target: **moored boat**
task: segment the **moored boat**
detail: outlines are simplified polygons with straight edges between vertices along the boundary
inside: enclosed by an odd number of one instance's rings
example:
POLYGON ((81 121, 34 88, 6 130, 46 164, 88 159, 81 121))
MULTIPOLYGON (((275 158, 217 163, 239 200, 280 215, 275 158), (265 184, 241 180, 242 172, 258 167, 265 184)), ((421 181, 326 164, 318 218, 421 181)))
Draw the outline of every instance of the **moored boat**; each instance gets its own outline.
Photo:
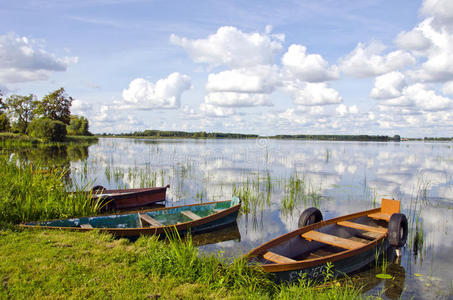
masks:
POLYGON ((54 229, 84 231, 97 230, 111 233, 117 236, 128 237, 135 237, 140 235, 155 234, 165 234, 165 232, 175 229, 182 234, 187 232, 196 233, 208 232, 231 224, 235 222, 241 205, 241 201, 237 196, 230 200, 171 207, 159 209, 138 211, 133 213, 116 214, 101 216, 76 218, 48 221, 28 222, 19 226, 29 228, 54 229))
POLYGON ((90 193, 92 199, 100 199, 106 204, 102 206, 104 210, 119 210, 142 207, 158 202, 165 201, 166 199, 166 190, 171 186, 168 185, 164 187, 141 188, 127 189, 106 189, 101 186, 95 186, 90 193))
POLYGON ((300 217, 299 222, 300 228, 272 240, 250 251, 246 256, 250 261, 256 263, 266 272, 274 273, 277 281, 297 281, 302 278, 318 280, 324 277, 327 269, 331 270, 335 276, 353 273, 366 266, 386 251, 391 247, 398 249, 405 245, 407 237, 407 220, 404 214, 400 214, 400 204, 399 200, 382 199, 381 207, 322 221, 322 214, 315 208, 310 208, 304 211, 300 217))

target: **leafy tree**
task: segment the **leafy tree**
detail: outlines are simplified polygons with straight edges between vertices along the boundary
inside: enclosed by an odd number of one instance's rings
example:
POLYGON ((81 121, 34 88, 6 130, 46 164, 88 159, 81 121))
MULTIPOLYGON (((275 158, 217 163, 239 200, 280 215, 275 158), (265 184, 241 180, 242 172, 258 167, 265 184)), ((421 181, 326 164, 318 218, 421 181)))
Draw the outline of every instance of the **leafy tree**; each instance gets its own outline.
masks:
POLYGON ((3 95, 1 89, 0 91, 0 132, 4 131, 8 131, 10 128, 10 124, 9 119, 4 112, 5 107, 6 108, 4 103, 3 102, 3 95))
POLYGON ((0 92, 0 114, 2 114, 4 109, 6 108, 4 103, 3 102, 3 95, 1 89, 0 92))
POLYGON ((68 136, 69 135, 90 135, 92 134, 88 131, 89 127, 89 124, 88 119, 82 116, 72 115, 70 118, 70 123, 67 127, 68 136))
POLYGON ((39 119, 35 119, 29 124, 27 129, 27 133, 33 137, 39 138, 46 142, 60 141, 64 141, 67 133, 66 126, 62 121, 52 120, 48 118, 41 118, 39 119))
POLYGON ((41 117, 60 121, 68 125, 70 124, 70 115, 71 117, 70 109, 71 103, 72 105, 73 98, 68 96, 65 91, 63 87, 57 90, 43 97, 43 98, 37 105, 35 112, 35 114, 41 117))
POLYGON ((10 129, 10 123, 8 118, 6 114, 4 113, 0 113, 0 132, 7 131, 11 130, 10 129))
POLYGON ((6 99, 6 107, 8 115, 13 122, 13 131, 24 133, 26 133, 27 127, 29 123, 33 120, 34 115, 34 111, 36 108, 36 96, 32 94, 28 96, 12 95, 6 99))

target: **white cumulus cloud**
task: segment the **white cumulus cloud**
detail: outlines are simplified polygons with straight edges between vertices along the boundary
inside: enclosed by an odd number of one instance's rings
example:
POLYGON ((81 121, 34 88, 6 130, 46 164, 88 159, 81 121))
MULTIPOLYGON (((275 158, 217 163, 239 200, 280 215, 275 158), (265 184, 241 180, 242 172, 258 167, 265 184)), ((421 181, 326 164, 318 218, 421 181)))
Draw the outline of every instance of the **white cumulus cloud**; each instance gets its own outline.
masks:
POLYGON ((337 66, 328 67, 328 62, 319 54, 307 54, 307 47, 300 45, 291 45, 288 50, 284 55, 282 59, 282 63, 284 68, 284 72, 289 76, 302 81, 313 82, 322 82, 339 78, 337 66))
POLYGON ((271 106, 272 104, 270 97, 271 96, 267 94, 255 93, 246 93, 224 92, 213 92, 206 95, 205 99, 205 103, 213 106, 232 107, 240 107, 263 106, 271 106))
POLYGON ((425 85, 420 83, 415 83, 417 84, 410 85, 404 88, 400 97, 389 99, 381 102, 382 105, 389 106, 404 106, 412 108, 417 108, 423 111, 439 111, 451 109, 453 102, 451 99, 437 94, 434 90, 430 89, 425 85))
POLYGON ((14 83, 39 80, 46 80, 51 72, 60 71, 66 71, 68 64, 77 63, 78 57, 68 57, 58 58, 53 54, 46 51, 41 43, 32 39, 26 37, 22 37, 14 33, 10 33, 5 35, 0 35, 0 81, 6 83, 14 83))
POLYGON ((396 70, 403 69, 403 68, 416 63, 415 58, 407 52, 401 50, 397 50, 389 53, 386 55, 382 55, 386 47, 382 44, 377 42, 373 42, 366 46, 360 42, 355 49, 349 54, 345 58, 341 59, 341 70, 346 74, 355 77, 362 78, 378 76, 396 70))
POLYGON ((142 78, 138 78, 131 81, 128 88, 123 90, 122 96, 127 107, 137 109, 143 109, 147 110, 156 109, 172 109, 179 108, 181 96, 184 91, 190 89, 191 85, 191 79, 189 76, 180 74, 176 72, 171 74, 166 78, 158 80, 155 84, 142 78))
POLYGON ((418 25, 414 30, 421 32, 426 39, 429 40, 430 46, 423 51, 416 53, 426 58, 424 63, 416 70, 409 74, 416 80, 437 82, 435 81, 445 82, 453 79, 453 30, 451 30, 445 26, 433 26, 434 20, 433 18, 429 18, 418 25))
POLYGON ((446 94, 453 95, 453 81, 448 81, 450 82, 445 83, 443 86, 442 90, 443 94, 448 95, 446 94))
POLYGON ((174 44, 183 47, 188 53, 194 62, 207 64, 212 67, 223 65, 233 68, 237 68, 253 66, 263 64, 272 64, 275 56, 282 48, 282 41, 278 36, 258 33, 245 33, 235 27, 229 26, 224 26, 219 28, 217 32, 204 39, 197 39, 193 40, 172 34, 169 40, 174 44))
POLYGON ((418 51, 422 51, 426 49, 431 46, 430 40, 424 36, 423 31, 419 28, 415 28, 408 32, 404 31, 398 34, 397 39, 396 37, 395 42, 400 48, 408 50, 418 51))
POLYGON ((338 104, 342 102, 342 99, 337 90, 328 87, 326 83, 304 83, 303 85, 291 86, 285 87, 290 93, 294 103, 297 105, 305 105, 310 106, 315 105, 319 105, 338 104))
POLYGON ((253 67, 229 70, 214 74, 210 74, 208 77, 208 81, 205 88, 210 92, 225 92, 248 93, 272 93, 278 84, 279 86, 280 81, 278 69, 276 66, 264 65, 259 65, 253 67))
POLYGON ((405 85, 405 75, 399 72, 395 71, 376 77, 374 87, 372 90, 370 96, 376 99, 386 99, 399 97, 405 85))
POLYGON ((440 22, 453 22, 453 2, 450 0, 424 0, 423 3, 421 10, 422 13, 429 16, 433 16, 437 18, 440 22))
POLYGON ((357 106, 356 105, 348 106, 344 104, 339 104, 335 110, 341 117, 345 116, 349 114, 352 115, 358 114, 359 112, 359 110, 357 106))
POLYGON ((199 107, 200 111, 206 116, 211 117, 215 117, 219 118, 232 116, 236 113, 234 109, 229 107, 220 107, 205 103, 201 103, 199 107))
POLYGON ((84 101, 77 99, 76 99, 72 101, 71 108, 71 113, 77 115, 83 115, 85 116, 90 115, 91 111, 93 108, 94 107, 90 104, 84 101))

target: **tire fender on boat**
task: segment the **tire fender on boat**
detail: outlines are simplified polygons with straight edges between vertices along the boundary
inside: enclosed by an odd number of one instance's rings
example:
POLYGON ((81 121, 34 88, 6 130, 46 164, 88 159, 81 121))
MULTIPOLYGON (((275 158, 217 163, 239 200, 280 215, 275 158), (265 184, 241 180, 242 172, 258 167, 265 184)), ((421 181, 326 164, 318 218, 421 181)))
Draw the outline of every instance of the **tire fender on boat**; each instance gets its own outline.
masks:
POLYGON ((304 227, 311 224, 317 223, 323 220, 323 218, 322 214, 319 209, 318 209, 314 207, 310 207, 303 211, 299 218, 298 225, 299 228, 304 227))
POLYGON ((399 248, 405 245, 407 239, 408 233, 408 224, 407 219, 405 215, 400 213, 394 213, 391 217, 388 226, 388 236, 389 244, 394 247, 399 248))
POLYGON ((103 192, 104 189, 105 191, 105 188, 104 187, 100 185, 98 185, 94 186, 91 190, 93 192, 103 192))

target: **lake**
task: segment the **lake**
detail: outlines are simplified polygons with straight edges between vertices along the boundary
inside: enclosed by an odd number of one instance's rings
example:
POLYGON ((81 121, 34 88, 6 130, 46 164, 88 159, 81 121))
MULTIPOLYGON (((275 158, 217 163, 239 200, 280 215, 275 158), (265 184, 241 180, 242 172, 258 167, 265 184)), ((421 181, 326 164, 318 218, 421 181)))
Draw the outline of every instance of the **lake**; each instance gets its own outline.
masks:
POLYGON ((453 291, 453 217, 453 142, 343 142, 260 139, 254 140, 137 139, 101 138, 97 144, 91 145, 88 149, 67 151, 77 153, 65 160, 71 169, 71 175, 81 186, 89 184, 113 188, 171 185, 167 193, 166 205, 171 206, 228 199, 234 194, 241 195, 246 198, 236 226, 214 233, 194 238, 204 252, 222 251, 229 256, 238 256, 271 239, 296 228, 299 216, 304 209, 311 206, 318 206, 326 219, 379 206, 382 197, 401 200, 402 210, 409 220, 409 236, 401 260, 389 264, 387 272, 395 278, 386 280, 375 278, 380 271, 374 269, 355 275, 355 279, 365 284, 364 292, 390 299, 405 298, 428 299, 453 297, 453 291))

